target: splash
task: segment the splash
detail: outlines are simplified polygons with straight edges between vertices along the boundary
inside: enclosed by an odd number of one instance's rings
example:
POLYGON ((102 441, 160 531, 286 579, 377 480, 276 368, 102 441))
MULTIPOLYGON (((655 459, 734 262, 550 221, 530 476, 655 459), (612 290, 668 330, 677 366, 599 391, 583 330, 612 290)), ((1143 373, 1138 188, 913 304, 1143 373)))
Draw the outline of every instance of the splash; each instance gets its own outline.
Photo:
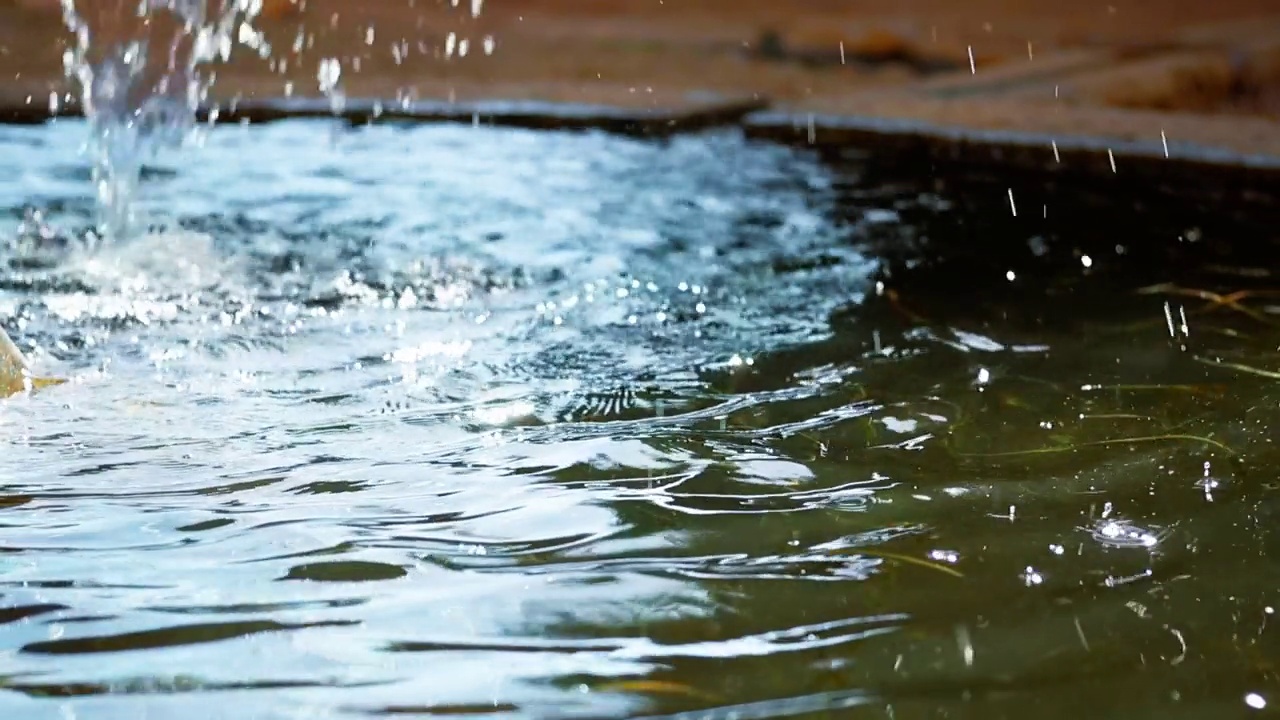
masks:
POLYGON ((321 60, 317 74, 317 79, 320 92, 329 98, 331 109, 335 115, 341 113, 345 107, 345 95, 341 89, 342 66, 340 60, 336 58, 326 58, 321 60))
POLYGON ((265 56, 271 51, 251 25, 262 9, 262 0, 81 0, 79 10, 75 0, 62 0, 64 21, 75 37, 74 47, 64 54, 64 70, 80 86, 82 107, 90 126, 89 148, 99 213, 99 236, 108 239, 128 236, 137 222, 135 198, 143 163, 163 150, 180 146, 196 129, 196 112, 207 97, 210 81, 199 72, 203 66, 228 60, 236 43, 252 46, 265 56))

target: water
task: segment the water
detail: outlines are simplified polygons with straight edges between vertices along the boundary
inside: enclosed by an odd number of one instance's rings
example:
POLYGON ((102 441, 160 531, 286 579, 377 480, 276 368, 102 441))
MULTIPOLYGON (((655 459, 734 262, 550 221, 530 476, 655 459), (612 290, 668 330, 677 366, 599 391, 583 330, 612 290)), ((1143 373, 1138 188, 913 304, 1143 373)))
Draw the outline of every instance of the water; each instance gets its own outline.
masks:
POLYGON ((195 134, 195 113, 208 96, 213 77, 204 71, 214 63, 229 60, 234 46, 243 45, 265 57, 272 51, 251 23, 262 10, 261 0, 113 0, 96 0, 77 8, 75 0, 62 0, 63 17, 76 43, 63 54, 65 74, 80 86, 80 101, 90 126, 87 136, 98 203, 97 233, 109 240, 132 236, 137 221, 134 196, 143 164, 164 150, 175 148, 195 134))
POLYGON ((1009 213, 1007 180, 940 176, 926 168, 836 161, 718 133, 654 143, 611 137, 448 126, 376 127, 337 132, 321 121, 217 129, 177 161, 144 168, 140 197, 153 228, 128 242, 85 247, 97 208, 75 122, 0 129, 0 237, 5 265, 0 314, 38 373, 70 376, 72 383, 0 403, 0 718, 298 718, 392 716, 605 717, 755 717, 1244 718, 1277 694, 1275 519, 1277 388, 1274 378, 1205 360, 1279 371, 1276 300, 1262 293, 1219 304, 1171 291, 1133 292, 1162 281, 1216 293, 1272 287, 1273 223, 1104 189, 1014 181, 1019 215, 1009 213))

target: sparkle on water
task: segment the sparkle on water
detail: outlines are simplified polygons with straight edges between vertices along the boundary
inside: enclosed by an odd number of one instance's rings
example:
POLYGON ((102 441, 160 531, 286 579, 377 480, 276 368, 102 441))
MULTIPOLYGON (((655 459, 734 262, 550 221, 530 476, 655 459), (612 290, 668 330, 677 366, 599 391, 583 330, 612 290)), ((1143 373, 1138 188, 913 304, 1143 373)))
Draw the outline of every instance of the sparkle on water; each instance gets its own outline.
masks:
POLYGON ((1016 186, 1018 201, 1050 212, 1010 214, 1006 181, 955 180, 746 142, 731 132, 650 143, 611 137, 446 126, 333 129, 319 121, 216 129, 172 166, 149 165, 140 176, 150 231, 123 243, 85 245, 96 204, 77 146, 85 125, 62 122, 39 128, 0 127, 0 230, 6 267, 0 313, 36 369, 73 382, 0 404, 6 446, 0 465, 0 718, 179 717, 313 718, 420 712, 599 717, 719 709, 706 717, 783 717, 857 705, 874 717, 932 717, 943 711, 987 717, 1221 717, 1265 707, 1275 685, 1275 510, 1276 381, 1238 367, 1277 368, 1275 310, 1262 301, 1132 290, 1164 280, 1223 293, 1259 279, 1244 253, 1269 253, 1265 231, 1184 204, 1117 202, 1101 190, 1016 186))

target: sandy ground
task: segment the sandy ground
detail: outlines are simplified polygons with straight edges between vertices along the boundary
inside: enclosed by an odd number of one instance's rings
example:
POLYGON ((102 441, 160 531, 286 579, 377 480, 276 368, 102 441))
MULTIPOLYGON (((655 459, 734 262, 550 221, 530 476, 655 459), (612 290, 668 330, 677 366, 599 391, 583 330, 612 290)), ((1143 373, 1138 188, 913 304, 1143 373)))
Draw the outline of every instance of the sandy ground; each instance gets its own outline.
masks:
MULTIPOLYGON (((1087 0, 1070 3, 1029 0, 698 0, 459 0, 307 0, 258 23, 273 51, 266 60, 241 47, 228 65, 218 68, 214 98, 317 96, 320 61, 333 57, 342 63, 342 90, 351 97, 466 100, 521 99, 582 102, 628 108, 675 108, 711 97, 762 97, 784 110, 913 119, 966 127, 1085 133, 1135 138, 1173 132, 1179 140, 1280 155, 1280 6, 1272 0, 1087 0)), ((0 0, 0 104, 48 104, 49 95, 67 92, 60 59, 69 41, 58 12, 0 0)))

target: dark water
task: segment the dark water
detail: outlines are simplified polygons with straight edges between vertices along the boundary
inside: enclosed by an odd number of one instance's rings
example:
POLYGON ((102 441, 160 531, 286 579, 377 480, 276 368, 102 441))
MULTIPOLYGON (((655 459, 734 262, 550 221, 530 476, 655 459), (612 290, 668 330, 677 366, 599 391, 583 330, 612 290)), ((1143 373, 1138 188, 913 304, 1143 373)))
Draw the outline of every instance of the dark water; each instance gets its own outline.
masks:
POLYGON ((362 716, 1016 718, 1222 718, 1269 714, 1280 700, 1277 504, 1280 332, 1273 222, 1099 188, 937 175, 929 169, 820 158, 723 134, 652 143, 601 136, 434 126, 337 131, 323 122, 226 129, 146 175, 143 192, 156 228, 125 245, 85 247, 93 203, 76 123, 0 130, 4 324, 42 372, 73 377, 73 384, 0 403, 0 718, 341 718, 362 716))

